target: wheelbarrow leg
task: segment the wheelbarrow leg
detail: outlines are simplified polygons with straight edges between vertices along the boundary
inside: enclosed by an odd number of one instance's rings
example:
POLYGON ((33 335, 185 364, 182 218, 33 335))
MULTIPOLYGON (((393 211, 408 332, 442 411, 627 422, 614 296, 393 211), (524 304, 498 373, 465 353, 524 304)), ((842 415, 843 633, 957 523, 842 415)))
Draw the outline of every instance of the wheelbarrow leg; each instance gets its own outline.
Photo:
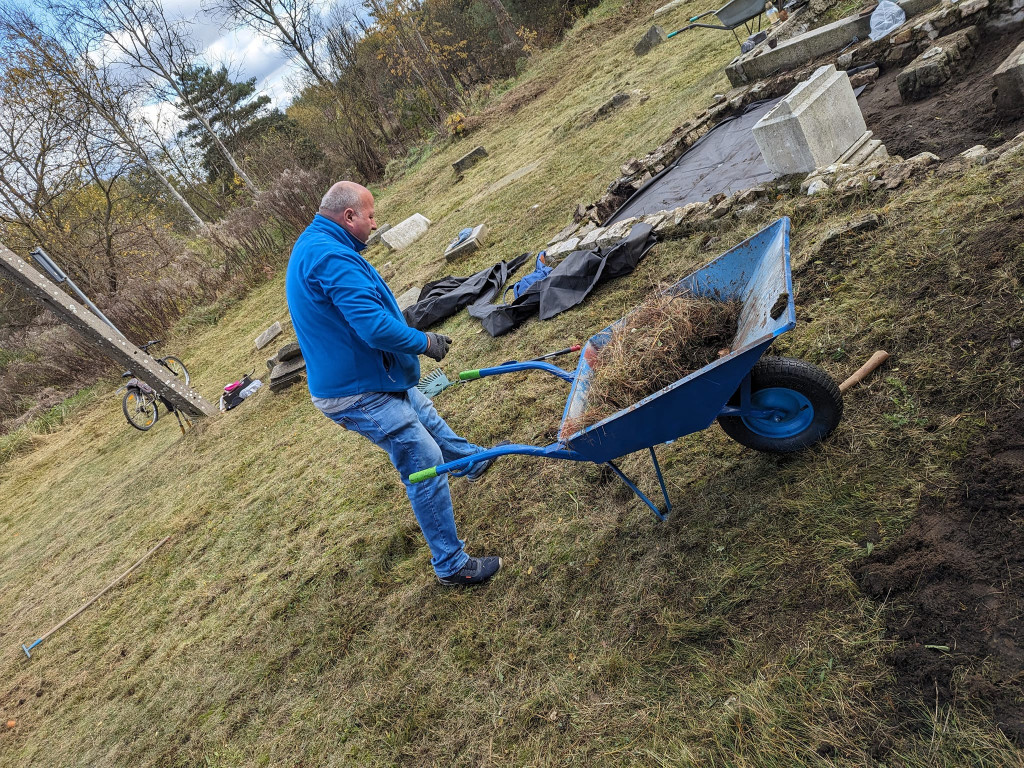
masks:
POLYGON ((649 448, 666 504, 665 512, 663 513, 612 461, 605 462, 633 492, 647 505, 662 522, 666 521, 667 515, 671 510, 671 505, 661 471, 654 452, 653 448, 649 448))

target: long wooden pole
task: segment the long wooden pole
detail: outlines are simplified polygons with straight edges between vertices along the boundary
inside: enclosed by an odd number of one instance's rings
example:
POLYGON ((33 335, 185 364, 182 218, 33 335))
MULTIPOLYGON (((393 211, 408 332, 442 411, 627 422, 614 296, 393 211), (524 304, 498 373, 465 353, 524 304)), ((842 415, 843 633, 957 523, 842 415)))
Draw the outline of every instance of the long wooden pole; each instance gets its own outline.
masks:
POLYGON ((169 535, 157 544, 133 565, 82 606, 27 647, 22 645, 23 650, 30 659, 31 657, 30 651, 82 613, 111 589, 130 575, 169 540, 169 535))

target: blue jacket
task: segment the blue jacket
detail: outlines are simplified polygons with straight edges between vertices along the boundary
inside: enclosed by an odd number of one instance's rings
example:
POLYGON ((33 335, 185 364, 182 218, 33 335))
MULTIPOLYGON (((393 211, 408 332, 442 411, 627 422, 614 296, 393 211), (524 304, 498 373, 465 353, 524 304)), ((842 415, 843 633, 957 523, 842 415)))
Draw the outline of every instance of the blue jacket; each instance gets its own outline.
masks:
POLYGON ((305 362, 309 390, 313 396, 323 398, 345 397, 370 392, 405 392, 418 382, 420 374, 418 355, 427 349, 427 334, 408 326, 390 289, 374 268, 358 253, 366 247, 340 226, 318 214, 297 240, 292 250, 286 274, 286 296, 293 324, 305 362))

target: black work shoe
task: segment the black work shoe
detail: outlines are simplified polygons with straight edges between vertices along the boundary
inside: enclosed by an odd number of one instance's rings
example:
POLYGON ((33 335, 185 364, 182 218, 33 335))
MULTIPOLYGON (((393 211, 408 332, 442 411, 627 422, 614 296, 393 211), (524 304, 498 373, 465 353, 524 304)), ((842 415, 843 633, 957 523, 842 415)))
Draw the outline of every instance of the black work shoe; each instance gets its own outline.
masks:
POLYGON ((492 556, 480 558, 471 557, 459 571, 447 577, 437 577, 441 585, 448 586, 471 586, 485 582, 495 575, 500 569, 502 564, 501 558, 492 556))

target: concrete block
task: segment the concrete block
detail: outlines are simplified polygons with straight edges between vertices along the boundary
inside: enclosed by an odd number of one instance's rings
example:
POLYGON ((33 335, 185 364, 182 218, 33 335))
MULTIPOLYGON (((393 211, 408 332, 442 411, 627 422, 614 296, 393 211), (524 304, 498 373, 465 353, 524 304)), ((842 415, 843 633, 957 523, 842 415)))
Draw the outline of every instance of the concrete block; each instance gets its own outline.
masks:
POLYGON ((1000 64, 992 76, 997 89, 995 100, 996 108, 1003 111, 1013 112, 1024 109, 1024 41, 1000 64))
POLYGON ((460 175, 488 155, 487 151, 481 145, 474 149, 453 163, 452 166, 456 172, 460 175))
POLYGON ((396 299, 400 310, 403 311, 417 302, 419 298, 422 288, 418 286, 413 286, 396 299))
POLYGON ((469 237, 464 241, 453 246, 451 245, 446 249, 444 255, 446 259, 450 261, 477 251, 485 245, 488 232, 487 224, 481 224, 474 228, 469 237))
POLYGON ((429 219, 417 213, 390 229, 381 236, 381 240, 393 251, 401 250, 409 246, 425 234, 431 224, 429 219))
POLYGON ((817 69, 809 79, 801 83, 754 126, 753 132, 755 140, 768 167, 779 174, 804 173, 831 164, 865 133, 866 125, 846 73, 837 71, 832 64, 817 69))
POLYGON ((979 38, 977 27, 970 26, 938 39, 926 50, 909 64, 897 77, 897 86, 904 102, 919 100, 932 94, 955 74, 966 68, 974 58, 974 50, 979 38))
MULTIPOLYGON (((738 57, 726 67, 726 73, 732 85, 737 86, 755 82, 776 74, 800 67, 828 54, 843 48, 856 40, 866 40, 870 31, 870 13, 863 16, 856 14, 782 41, 773 49, 765 50, 761 47, 738 57)), ((909 19, 938 4, 938 0, 897 0, 909 19)))
POLYGON ((647 54, 654 48, 667 40, 667 32, 661 27, 657 25, 651 27, 634 47, 634 52, 637 57, 641 57, 647 54))
POLYGON ((258 350, 266 346, 276 337, 282 333, 282 328, 280 322, 275 322, 255 339, 255 345, 258 350))

